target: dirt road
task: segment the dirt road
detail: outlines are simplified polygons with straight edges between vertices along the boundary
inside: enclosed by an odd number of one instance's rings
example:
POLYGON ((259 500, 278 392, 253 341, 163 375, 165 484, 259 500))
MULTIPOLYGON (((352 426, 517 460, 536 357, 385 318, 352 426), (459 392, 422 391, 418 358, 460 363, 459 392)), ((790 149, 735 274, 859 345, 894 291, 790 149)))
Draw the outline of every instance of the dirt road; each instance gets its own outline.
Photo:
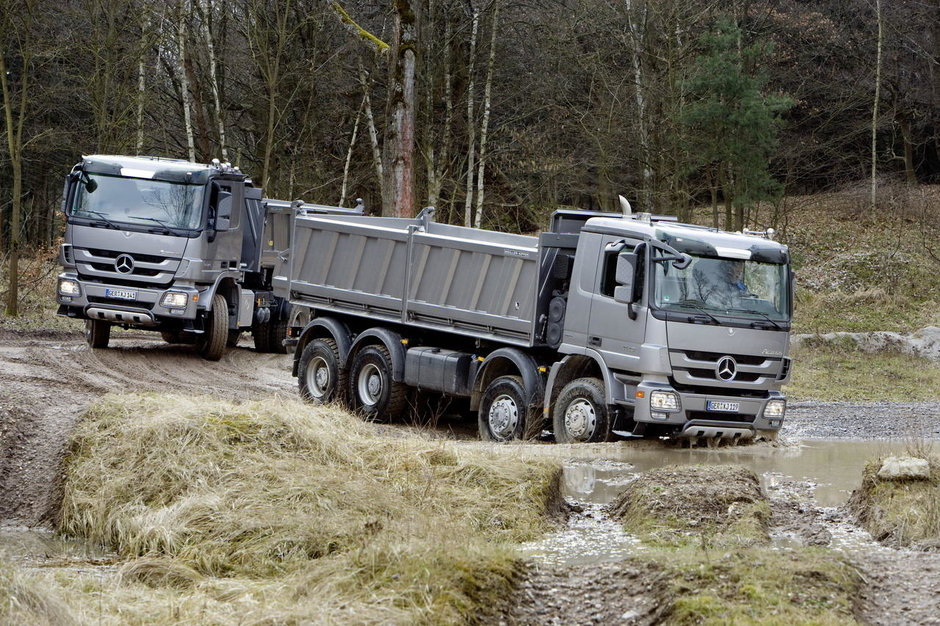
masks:
POLYGON ((294 393, 295 383, 290 374, 290 357, 256 353, 245 338, 241 341, 244 346, 229 350, 219 363, 206 362, 189 346, 167 345, 154 333, 114 333, 111 349, 91 351, 78 333, 22 333, 0 332, 0 524, 34 525, 44 522, 54 513, 58 502, 62 458, 69 433, 83 410, 98 397, 109 392, 152 391, 217 395, 228 398, 260 397, 278 393, 294 393))

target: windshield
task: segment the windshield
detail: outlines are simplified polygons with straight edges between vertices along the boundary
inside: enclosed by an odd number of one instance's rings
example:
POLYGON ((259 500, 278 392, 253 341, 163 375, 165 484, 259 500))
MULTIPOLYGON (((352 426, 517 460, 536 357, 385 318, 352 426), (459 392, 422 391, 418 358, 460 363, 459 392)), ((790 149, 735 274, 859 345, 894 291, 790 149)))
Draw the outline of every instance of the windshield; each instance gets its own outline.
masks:
POLYGON ((696 310, 709 315, 719 315, 788 321, 789 297, 787 265, 781 264, 699 256, 692 255, 692 262, 684 269, 678 269, 668 262, 654 263, 654 302, 656 307, 666 310, 687 312, 696 310))
POLYGON ((73 216, 116 222, 154 226, 159 225, 169 228, 195 230, 201 228, 203 198, 206 186, 152 180, 91 174, 87 177, 97 185, 78 184, 71 212, 73 216))

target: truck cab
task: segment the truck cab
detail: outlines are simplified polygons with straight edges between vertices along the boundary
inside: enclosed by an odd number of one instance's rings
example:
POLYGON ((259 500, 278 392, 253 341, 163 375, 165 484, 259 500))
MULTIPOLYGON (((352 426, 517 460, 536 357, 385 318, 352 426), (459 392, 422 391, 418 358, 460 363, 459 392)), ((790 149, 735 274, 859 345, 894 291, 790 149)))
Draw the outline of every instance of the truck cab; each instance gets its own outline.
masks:
MULTIPOLYGON (((759 434, 772 435, 782 426, 786 401, 780 390, 790 374, 789 337, 793 299, 793 280, 787 247, 764 236, 724 232, 642 214, 628 218, 591 216, 580 225, 568 290, 563 330, 557 352, 588 359, 604 384, 606 405, 621 418, 614 428, 640 435, 652 433, 694 437, 748 438, 759 434)), ((591 439, 591 429, 573 416, 565 422, 566 407, 554 406, 556 428, 566 440, 591 439)), ((557 388, 564 377, 564 359, 560 360, 549 377, 549 388, 557 388)))
POLYGON ((97 155, 83 157, 66 178, 62 202, 67 224, 59 258, 64 270, 58 278, 58 314, 86 321, 86 336, 93 347, 107 348, 112 326, 160 331, 167 341, 196 343, 201 354, 212 361, 220 358, 227 343, 233 345, 241 331, 251 330, 259 346, 277 352, 282 345, 273 335, 284 306, 270 291, 270 268, 262 263, 266 209, 260 190, 238 169, 217 161, 207 164, 149 157, 97 155))

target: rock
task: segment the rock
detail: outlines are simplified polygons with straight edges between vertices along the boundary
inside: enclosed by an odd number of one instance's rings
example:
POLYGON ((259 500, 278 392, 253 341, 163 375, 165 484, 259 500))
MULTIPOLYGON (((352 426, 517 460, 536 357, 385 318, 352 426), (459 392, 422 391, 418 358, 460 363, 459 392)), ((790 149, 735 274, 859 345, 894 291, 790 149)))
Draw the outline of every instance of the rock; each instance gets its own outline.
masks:
POLYGON ((928 460, 920 458, 910 457, 891 457, 885 458, 877 474, 878 478, 882 480, 929 480, 930 476, 930 465, 928 460))

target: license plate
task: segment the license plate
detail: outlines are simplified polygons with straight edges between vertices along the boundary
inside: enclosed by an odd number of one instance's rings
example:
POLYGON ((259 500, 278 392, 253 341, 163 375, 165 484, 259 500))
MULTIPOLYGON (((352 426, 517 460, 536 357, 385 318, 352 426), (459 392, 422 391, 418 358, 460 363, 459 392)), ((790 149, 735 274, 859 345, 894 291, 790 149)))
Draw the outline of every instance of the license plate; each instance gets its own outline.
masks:
POLYGON ((115 289, 106 288, 105 295, 107 298, 127 300, 136 300, 137 296, 137 290, 115 289))
POLYGON ((739 402, 717 401, 709 401, 705 404, 708 411, 723 412, 737 412, 739 409, 739 402))

